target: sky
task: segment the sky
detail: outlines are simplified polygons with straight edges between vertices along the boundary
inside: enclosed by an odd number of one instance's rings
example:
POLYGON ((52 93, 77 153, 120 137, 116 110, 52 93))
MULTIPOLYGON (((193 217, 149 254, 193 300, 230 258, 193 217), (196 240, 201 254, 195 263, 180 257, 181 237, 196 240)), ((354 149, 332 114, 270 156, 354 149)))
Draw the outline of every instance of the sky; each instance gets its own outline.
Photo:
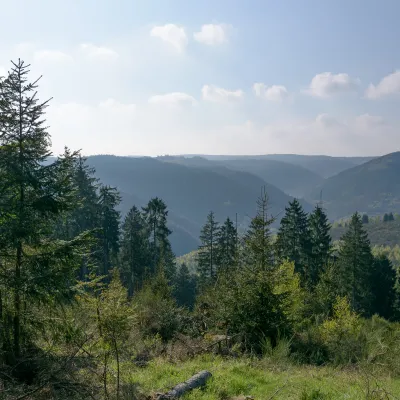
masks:
POLYGON ((400 1, 396 0, 139 0, 0 0, 2 19, 0 26, 0 76, 6 74, 13 60, 20 58, 31 65, 31 80, 43 75, 39 87, 39 97, 44 100, 52 97, 46 116, 54 153, 59 155, 66 145, 73 150, 82 149, 83 154, 151 155, 180 154, 263 154, 279 153, 320 154, 341 156, 380 155, 400 150, 400 23, 400 1))

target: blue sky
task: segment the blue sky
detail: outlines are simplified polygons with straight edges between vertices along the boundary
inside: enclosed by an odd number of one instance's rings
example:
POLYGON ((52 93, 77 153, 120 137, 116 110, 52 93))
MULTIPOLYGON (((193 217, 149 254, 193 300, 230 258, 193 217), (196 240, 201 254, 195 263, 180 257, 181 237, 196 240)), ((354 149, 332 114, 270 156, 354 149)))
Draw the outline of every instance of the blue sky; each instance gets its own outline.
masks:
POLYGON ((32 78, 44 74, 39 93, 43 98, 54 97, 47 115, 55 153, 62 151, 64 145, 82 149, 85 154, 110 153, 125 155, 137 154, 148 155, 189 153, 238 154, 293 153, 343 155, 377 155, 399 150, 400 62, 398 17, 400 13, 400 2, 393 0, 320 0, 244 1, 232 0, 196 1, 70 0, 0 1, 3 22, 0 26, 0 73, 9 67, 9 60, 20 57, 32 64, 32 78))

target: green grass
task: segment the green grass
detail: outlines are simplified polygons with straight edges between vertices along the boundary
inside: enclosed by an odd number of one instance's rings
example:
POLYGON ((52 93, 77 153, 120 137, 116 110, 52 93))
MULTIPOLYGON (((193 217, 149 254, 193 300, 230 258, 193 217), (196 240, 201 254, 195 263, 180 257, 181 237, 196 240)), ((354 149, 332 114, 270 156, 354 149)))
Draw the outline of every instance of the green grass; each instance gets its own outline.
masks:
POLYGON ((197 390, 185 396, 185 400, 226 400, 242 395, 250 395, 257 399, 293 399, 304 400, 331 399, 338 400, 400 398, 400 380, 381 375, 378 381, 354 369, 337 369, 326 367, 297 366, 289 364, 274 365, 267 360, 237 359, 225 359, 207 354, 185 362, 169 363, 162 359, 153 360, 146 368, 136 368, 132 369, 131 365, 125 369, 125 380, 130 383, 137 383, 144 393, 165 392, 178 383, 184 381, 196 373, 205 369, 209 370, 213 375, 206 388, 197 390), (366 396, 368 379, 371 391, 378 388, 383 388, 392 396, 382 397, 373 394, 371 398, 366 396))

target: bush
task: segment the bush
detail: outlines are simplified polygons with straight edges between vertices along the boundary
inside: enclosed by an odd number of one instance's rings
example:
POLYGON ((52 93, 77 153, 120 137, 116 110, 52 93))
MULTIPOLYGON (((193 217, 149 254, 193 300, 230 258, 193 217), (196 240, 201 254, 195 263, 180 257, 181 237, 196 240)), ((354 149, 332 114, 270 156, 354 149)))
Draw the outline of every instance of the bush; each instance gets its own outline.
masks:
POLYGON ((328 351, 330 361, 339 364, 353 363, 362 359, 365 348, 365 338, 362 331, 363 325, 361 318, 356 313, 351 310, 349 302, 346 297, 338 297, 334 306, 333 318, 325 320, 319 328, 322 340, 328 351))

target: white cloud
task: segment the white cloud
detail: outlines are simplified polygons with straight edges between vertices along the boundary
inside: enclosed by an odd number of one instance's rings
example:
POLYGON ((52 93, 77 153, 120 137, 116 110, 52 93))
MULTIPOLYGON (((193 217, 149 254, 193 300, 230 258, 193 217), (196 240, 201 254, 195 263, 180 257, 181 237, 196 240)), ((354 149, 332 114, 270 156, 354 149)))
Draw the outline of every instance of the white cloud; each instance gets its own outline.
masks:
POLYGON ((156 104, 164 106, 170 106, 174 107, 184 105, 192 105, 196 104, 196 100, 191 96, 185 93, 179 92, 170 93, 161 95, 156 95, 149 98, 148 102, 152 104, 156 104))
POLYGON ((386 76, 376 85, 370 84, 365 93, 365 97, 371 99, 377 99, 389 95, 393 94, 400 93, 400 70, 386 76))
POLYGON ((286 99, 289 95, 287 90, 285 86, 279 85, 273 85, 269 87, 262 83, 256 83, 253 85, 253 89, 256 95, 256 96, 260 97, 265 98, 268 100, 276 102, 280 102, 286 99))
POLYGON ((182 52, 185 48, 187 46, 188 40, 186 33, 184 28, 173 24, 168 24, 161 26, 157 26, 153 28, 150 33, 151 36, 159 38, 165 42, 173 46, 178 52, 182 52))
POLYGON ((204 100, 214 102, 222 102, 242 99, 245 93, 241 90, 228 90, 211 85, 204 85, 202 89, 202 96, 204 100))
POLYGON ((202 26, 200 31, 193 34, 194 39, 199 42, 208 45, 217 45, 222 44, 228 41, 228 32, 229 26, 224 24, 206 24, 202 26))
POLYGON ((106 47, 96 46, 90 43, 84 43, 80 45, 80 49, 89 57, 98 58, 116 58, 118 57, 118 53, 112 49, 106 47))
POLYGON ((328 128, 337 127, 341 125, 341 123, 335 118, 326 113, 324 113, 318 115, 315 120, 316 124, 322 127, 323 128, 328 128))
POLYGON ((61 63, 72 62, 73 60, 72 56, 69 55, 61 51, 55 50, 39 50, 41 51, 36 51, 34 54, 34 59, 36 62, 51 63, 61 63))
POLYGON ((311 95, 317 97, 329 97, 336 94, 341 93, 351 92, 357 90, 360 84, 360 80, 356 78, 352 78, 346 73, 333 74, 330 72, 326 72, 315 75, 312 80, 308 89, 306 92, 311 95))

